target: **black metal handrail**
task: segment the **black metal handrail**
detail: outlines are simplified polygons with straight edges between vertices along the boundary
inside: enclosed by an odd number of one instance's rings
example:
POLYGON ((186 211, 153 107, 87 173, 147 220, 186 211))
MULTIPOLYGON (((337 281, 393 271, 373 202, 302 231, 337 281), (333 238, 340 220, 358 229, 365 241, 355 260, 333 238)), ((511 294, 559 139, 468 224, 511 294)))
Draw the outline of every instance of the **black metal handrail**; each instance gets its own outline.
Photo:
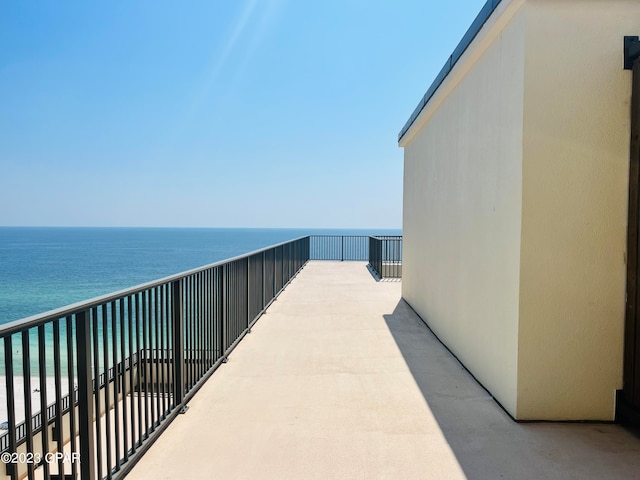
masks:
POLYGON ((134 287, 0 326, 0 347, 4 347, 4 363, 8 433, 0 441, 0 448, 9 454, 30 453, 17 463, 6 463, 8 475, 14 480, 27 474, 32 479, 36 468, 41 467, 44 479, 66 470, 83 479, 122 477, 229 354, 268 306, 309 259, 310 236, 301 238, 134 287), (41 412, 32 412, 32 372, 37 371, 40 405, 47 405, 48 391, 55 396, 55 401, 46 407, 44 422, 41 412), (45 462, 45 454, 71 450, 71 458, 59 456, 57 466, 45 462), (16 400, 24 404, 24 418, 32 420, 17 423, 16 400), (22 376, 22 392, 16 392, 15 384, 22 376), (51 372, 54 386, 48 384, 47 377, 51 372))
POLYGON ((310 241, 310 260, 325 260, 348 261, 366 261, 368 258, 368 235, 312 235, 310 241))
POLYGON ((371 236, 369 239, 369 264, 380 278, 401 278, 402 274, 402 236, 371 236))
MULTIPOLYGON (((130 370, 133 366, 137 365, 137 352, 130 357, 126 358, 124 362, 120 362, 116 367, 109 368, 108 374, 110 384, 116 376, 116 369, 120 372, 125 372, 130 370)), ((19 446, 26 439, 27 431, 26 420, 16 424, 16 439, 19 446)), ((46 424, 50 425, 55 422, 57 411, 57 406, 56 402, 51 402, 46 409, 46 424)), ((32 433, 36 434, 40 432, 43 424, 41 411, 32 416, 32 433)), ((0 435, 0 454, 9 450, 9 432, 0 435)), ((71 401, 71 394, 69 393, 62 397, 61 410, 63 415, 69 412, 71 401)), ((100 373, 98 385, 94 387, 93 391, 94 395, 104 387, 107 381, 107 372, 100 373)), ((77 395, 74 395, 74 406, 78 406, 77 395)), ((77 392, 77 387, 74 383, 74 392, 77 392)))
MULTIPOLYGON (((36 467, 41 466, 45 480, 51 477, 56 467, 43 460, 46 453, 62 451, 69 442, 71 454, 79 456, 80 461, 67 466, 74 478, 119 478, 128 472, 139 457, 184 407, 197 390, 225 359, 265 310, 308 260, 372 261, 372 257, 388 258, 371 239, 394 242, 398 237, 371 237, 363 235, 311 235, 273 246, 0 326, 0 349, 4 348, 7 432, 0 436, 0 453, 40 453, 40 462, 7 464, 7 474, 15 479, 27 475, 32 478, 36 467), (35 412, 31 402, 31 371, 37 371, 40 405, 46 405, 44 419, 41 411, 35 412), (24 403, 24 417, 32 420, 16 422, 16 398, 24 403), (22 392, 15 392, 14 382, 22 374, 22 392), (47 404, 47 391, 56 395, 53 403, 47 404), (47 375, 53 378, 53 387, 47 384, 47 375), (14 350, 18 342, 22 349, 14 350)), ((65 471, 66 458, 58 459, 57 473, 65 471)))

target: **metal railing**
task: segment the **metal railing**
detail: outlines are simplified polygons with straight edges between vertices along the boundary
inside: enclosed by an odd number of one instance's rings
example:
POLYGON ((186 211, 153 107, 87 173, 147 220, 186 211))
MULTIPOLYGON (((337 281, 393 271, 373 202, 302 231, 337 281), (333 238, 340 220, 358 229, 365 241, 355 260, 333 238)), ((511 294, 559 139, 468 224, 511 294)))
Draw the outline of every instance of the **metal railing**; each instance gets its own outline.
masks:
MULTIPOLYGON (((121 362, 115 367, 109 368, 108 372, 100 373, 98 385, 100 390, 104 387, 108 379, 111 384, 116 375, 116 370, 121 371, 128 371, 133 367, 137 365, 137 353, 135 353, 121 362)), ((26 419, 16 424, 16 438, 19 446, 26 439, 27 433, 26 419)), ((57 404, 54 402, 47 405, 45 418, 48 425, 55 424, 57 404)), ((32 431, 36 433, 41 429, 43 422, 42 412, 36 412, 32 418, 32 431)), ((62 396, 61 407, 63 416, 69 412, 71 403, 71 393, 62 396)), ((9 450, 9 432, 0 436, 0 454, 9 450)), ((77 386, 74 384, 74 398, 77 399, 77 386)), ((74 407, 79 405, 76 399, 74 407)), ((94 396, 96 391, 94 388, 94 396)))
POLYGON ((64 474, 83 479, 118 478, 126 474, 206 380, 226 358, 268 306, 310 258, 310 236, 295 240, 142 285, 0 326, 0 347, 4 360, 6 405, 0 407, 6 419, 7 432, 0 442, 7 474, 13 479, 35 476, 35 469, 45 479, 64 474))
POLYGON ((312 235, 310 238, 310 260, 327 260, 350 261, 364 261, 368 260, 369 250, 368 235, 312 235))
POLYGON ((369 264, 380 278, 401 278, 402 274, 402 236, 371 236, 369 239, 369 264))
POLYGON ((291 241, 15 322, 0 326, 0 358, 4 358, 4 381, 6 405, 0 404, 0 413, 6 420, 6 433, 0 436, 0 451, 7 475, 14 479, 38 475, 45 479, 65 474, 84 479, 123 477, 229 354, 271 303, 308 260, 368 261, 380 276, 392 276, 398 272, 401 255, 401 237, 372 237, 361 235, 313 235, 291 241))

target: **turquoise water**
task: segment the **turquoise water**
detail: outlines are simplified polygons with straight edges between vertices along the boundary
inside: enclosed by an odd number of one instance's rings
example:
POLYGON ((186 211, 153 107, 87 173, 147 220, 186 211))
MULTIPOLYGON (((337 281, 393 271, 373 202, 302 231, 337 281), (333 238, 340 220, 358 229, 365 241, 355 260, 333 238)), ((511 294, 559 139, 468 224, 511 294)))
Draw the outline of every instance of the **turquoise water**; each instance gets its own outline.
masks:
MULTIPOLYGON (((0 227, 0 324, 9 322, 170 275, 310 234, 379 235, 400 234, 400 230, 314 230, 292 229, 182 229, 160 228, 34 228, 0 227)), ((45 327, 47 376, 53 374, 53 327, 50 323, 45 327)), ((31 329, 29 341, 31 375, 38 375, 38 343, 36 331, 31 329)), ((12 348, 15 374, 20 376, 23 352, 20 338, 14 335, 12 348)), ((61 371, 66 372, 66 327, 61 321, 60 333, 61 371)), ((4 358, 4 344, 0 341, 0 360, 4 358)), ((102 364, 102 343, 99 344, 99 357, 102 364)), ((4 362, 0 361, 0 375, 4 372, 4 362)), ((111 334, 109 325, 108 344, 111 350, 111 334)), ((99 321, 98 331, 103 332, 99 321)))
POLYGON ((309 229, 135 228, 47 228, 0 227, 0 324, 5 323, 173 274, 228 258, 308 234, 399 234, 400 230, 317 230, 309 229))

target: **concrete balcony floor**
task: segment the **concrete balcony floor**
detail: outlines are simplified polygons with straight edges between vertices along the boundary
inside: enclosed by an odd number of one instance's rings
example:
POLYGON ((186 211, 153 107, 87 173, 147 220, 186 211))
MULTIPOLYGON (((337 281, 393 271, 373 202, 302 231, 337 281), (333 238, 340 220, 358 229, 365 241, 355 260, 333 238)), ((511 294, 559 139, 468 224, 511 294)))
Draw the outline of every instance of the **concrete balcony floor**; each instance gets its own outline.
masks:
POLYGON ((640 478, 640 438, 614 424, 514 423, 438 341, 401 298, 401 283, 374 280, 364 263, 310 262, 272 305, 230 357, 190 402, 190 409, 174 421, 129 474, 132 479, 218 478, 223 479, 567 479, 640 478))

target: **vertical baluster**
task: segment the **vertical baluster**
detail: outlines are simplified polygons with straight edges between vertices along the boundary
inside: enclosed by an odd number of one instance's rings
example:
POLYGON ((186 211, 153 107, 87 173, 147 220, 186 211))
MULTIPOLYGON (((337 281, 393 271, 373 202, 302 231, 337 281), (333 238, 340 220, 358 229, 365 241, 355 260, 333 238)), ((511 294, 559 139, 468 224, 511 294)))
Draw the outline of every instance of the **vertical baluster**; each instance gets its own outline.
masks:
POLYGON ((237 287, 236 283, 237 279, 237 269, 235 263, 231 264, 230 288, 227 293, 228 297, 228 303, 230 307, 229 317, 231 324, 229 330, 231 335, 228 339, 228 348, 233 343, 236 337, 237 325, 237 287))
POLYGON ((157 291, 155 287, 149 290, 149 305, 148 328, 149 342, 148 344, 150 360, 149 367, 150 377, 147 382, 150 390, 149 394, 150 406, 150 423, 152 433, 155 429, 156 421, 156 403, 155 398, 157 393, 156 386, 156 363, 157 359, 156 354, 155 333, 154 328, 157 315, 157 291))
POLYGON ((162 420, 165 419, 166 408, 165 404, 166 398, 165 367, 164 326, 166 319, 166 297, 165 293, 167 284, 164 284, 159 287, 160 293, 159 343, 159 353, 160 375, 159 374, 160 390, 158 393, 160 400, 159 413, 162 420))
POLYGON ((196 276, 192 275, 190 279, 191 280, 190 287, 190 297, 189 301, 190 309, 190 335, 189 346, 190 360, 189 364, 190 370, 190 377, 189 390, 192 389, 196 382, 196 377, 197 373, 196 368, 196 320, 197 316, 196 305, 196 276))
POLYGON ((238 281, 238 289, 239 311, 239 322, 238 337, 244 333, 248 326, 247 319, 248 321, 248 315, 246 311, 248 306, 247 295, 247 286, 246 281, 247 265, 246 261, 238 261, 238 268, 239 272, 238 281))
POLYGON ((119 361, 118 346, 118 317, 121 310, 123 300, 116 301, 112 301, 111 306, 111 337, 113 365, 113 430, 115 438, 114 451, 114 467, 117 472, 120 468, 120 450, 121 446, 120 433, 120 394, 121 378, 123 374, 122 365, 124 364, 119 361))
POLYGON ((234 330, 233 341, 237 340, 239 335, 243 330, 244 319, 242 315, 243 295, 243 289, 241 285, 242 275, 240 264, 237 260, 234 264, 234 286, 232 296, 233 294, 234 312, 234 330))
POLYGON ((203 355, 204 369, 205 373, 209 371, 210 365, 210 340, 209 342, 210 329, 210 269, 206 269, 203 273, 204 278, 203 289, 203 303, 204 305, 203 310, 204 314, 203 323, 204 328, 203 333, 203 355))
MULTIPOLYGON (((61 368, 60 335, 59 320, 53 320, 53 336, 54 358, 54 373, 55 395, 56 412, 55 433, 54 437, 57 441, 57 448, 58 452, 64 452, 64 434, 63 421, 61 379, 61 368)), ((63 475, 64 469, 63 458, 58 458, 58 473, 63 475)))
POLYGON ((240 264, 237 260, 234 264, 234 286, 232 296, 233 294, 234 314, 234 330, 233 341, 237 340, 238 336, 242 332, 244 319, 242 315, 242 311, 243 297, 241 287, 241 271, 240 264))
POLYGON ((207 355, 206 353, 207 349, 206 345, 207 335, 207 303, 208 299, 207 290, 207 272, 203 271, 201 274, 201 289, 200 293, 201 297, 201 334, 200 346, 201 352, 200 354, 201 358, 201 375, 204 376, 208 370, 207 363, 207 355))
MULTIPOLYGON (((68 375, 67 379, 69 388, 69 419, 70 441, 70 448, 72 455, 77 453, 78 451, 76 438, 77 434, 76 419, 76 408, 75 406, 77 402, 76 383, 74 363, 73 319, 71 315, 66 317, 66 340, 68 375)), ((78 467, 76 459, 72 456, 71 461, 72 478, 77 478, 77 471, 78 467)))
POLYGON ((225 351, 227 350, 233 341, 234 327, 234 305, 233 300, 236 298, 233 296, 234 278, 233 264, 228 264, 225 272, 226 276, 226 282, 225 303, 227 312, 226 323, 226 331, 227 335, 225 341, 225 351))
MULTIPOLYGON (((129 456, 128 452, 129 448, 128 446, 129 426, 128 410, 127 379, 127 363, 129 363, 129 375, 131 371, 130 365, 131 357, 131 349, 127 353, 126 338, 126 324, 130 317, 125 314, 125 303, 130 304, 130 297, 125 297, 120 300, 119 307, 119 328, 120 332, 121 372, 121 384, 120 388, 122 397, 122 440, 123 446, 122 453, 122 457, 123 462, 127 462, 129 456)), ((120 461, 118 461, 118 466, 120 465, 120 461)))
POLYGON ((137 417, 137 440, 136 445, 139 446, 143 443, 143 428, 142 421, 143 417, 142 400, 144 365, 143 353, 140 338, 140 333, 142 313, 143 304, 142 299, 142 293, 140 292, 135 295, 135 334, 136 356, 136 382, 137 396, 136 400, 137 408, 135 416, 137 417))
MULTIPOLYGON (((42 453, 44 457, 49 450, 48 422, 47 401, 47 379, 45 329, 44 324, 37 327, 38 337, 38 349, 39 371, 40 409, 41 439, 42 453)), ((43 461, 42 466, 43 476, 45 480, 50 480, 50 470, 48 462, 43 461)))
POLYGON ((251 320, 250 317, 250 301, 249 268, 249 257, 246 257, 246 261, 242 263, 244 263, 243 268, 245 272, 244 281, 244 285, 243 292, 246 297, 246 301, 244 301, 244 308, 246 308, 246 313, 244 317, 246 324, 245 328, 250 332, 250 328, 249 328, 251 320))
MULTIPOLYGON (((29 340, 29 329, 21 331, 22 347, 22 358, 23 380, 23 393, 25 417, 26 439, 26 451, 32 454, 34 449, 33 440, 33 425, 32 420, 33 414, 32 410, 31 387, 30 349, 29 340)), ((27 471, 29 479, 33 479, 34 473, 34 466, 32 462, 27 462, 27 471)))
POLYGON ((172 348, 171 332, 172 312, 172 284, 169 283, 165 285, 165 309, 164 336, 165 360, 165 410, 168 414, 171 408, 172 387, 171 384, 171 368, 172 358, 171 354, 172 348))
MULTIPOLYGON (((5 376, 7 399, 7 410, 9 441, 9 453, 17 453, 16 423, 15 408, 15 399, 14 376, 13 357, 12 336, 8 334, 4 339, 5 368, 6 368, 5 376)), ((13 463, 5 463, 7 474, 14 480, 18 479, 18 473, 17 464, 13 463)))
MULTIPOLYGON (((95 448, 93 399, 94 393, 91 368, 91 332, 88 311, 83 311, 76 314, 76 347, 78 366, 78 426, 80 442, 80 464, 82 480, 92 480, 96 478, 96 462, 100 466, 100 460, 96 461, 95 452, 100 450, 95 448)), ((98 420, 95 424, 99 425, 99 411, 95 413, 98 420)), ((97 478, 101 479, 101 467, 99 469, 97 478)))
POLYGON ((226 284, 225 301, 227 312, 227 319, 226 331, 227 335, 225 345, 225 350, 228 350, 233 341, 235 332, 235 306, 234 302, 236 298, 234 294, 235 269, 233 264, 229 264, 226 270, 226 284))
POLYGON ((172 283, 171 299, 172 298, 172 361, 173 383, 173 398, 174 404, 177 408, 181 408, 184 397, 184 363, 185 353, 184 349, 183 308, 183 284, 184 280, 177 280, 172 283))
POLYGON ((194 383, 198 382, 202 376, 201 348, 202 328, 202 295, 203 291, 202 286, 202 276, 201 272, 199 272, 193 276, 196 283, 196 290, 195 307, 196 311, 195 322, 195 344, 194 348, 196 357, 196 378, 194 383))
POLYGON ((184 385, 184 394, 188 391, 188 387, 190 379, 189 374, 189 344, 190 322, 189 297, 190 299, 190 281, 188 277, 186 277, 181 284, 182 289, 181 292, 182 297, 180 303, 182 310, 180 313, 180 317, 182 320, 182 324, 180 328, 182 333, 182 343, 180 347, 182 352, 182 364, 183 374, 182 374, 184 385))
POLYGON ((206 276, 204 271, 196 273, 197 279, 197 335, 196 339, 197 363, 197 380, 200 381, 206 372, 206 366, 204 354, 204 345, 206 322, 205 318, 206 300, 206 276))
POLYGON ((209 368, 211 368, 216 361, 215 354, 215 270, 211 267, 208 271, 208 306, 209 310, 208 321, 208 348, 209 352, 208 356, 209 360, 209 368))
POLYGON ((190 308, 189 304, 190 294, 190 281, 189 277, 185 277, 181 285, 182 289, 181 306, 180 318, 182 318, 182 324, 180 327, 182 334, 182 343, 180 347, 183 361, 181 367, 183 370, 182 378, 183 377, 184 386, 183 396, 189 388, 190 377, 189 372, 189 346, 190 324, 190 308))
POLYGON ((227 286, 228 276, 227 274, 228 268, 227 264, 220 267, 219 273, 221 274, 220 281, 220 285, 221 293, 220 297, 221 305, 220 309, 222 315, 221 318, 221 357, 223 358, 223 362, 226 362, 226 352, 228 331, 227 318, 228 314, 227 295, 227 286))
POLYGON ((157 340, 155 326, 157 321, 158 309, 157 287, 153 287, 149 292, 149 310, 150 312, 148 322, 150 361, 149 367, 150 373, 149 386, 150 384, 150 402, 151 410, 150 418, 151 432, 155 431, 158 416, 157 407, 157 340))
POLYGON ((135 432, 136 420, 134 400, 134 365, 136 362, 136 354, 133 349, 133 295, 130 295, 127 299, 127 338, 129 361, 129 432, 131 443, 131 453, 135 453, 136 449, 136 436, 135 432))
POLYGON ((221 357, 221 338, 222 328, 221 324, 222 314, 221 310, 222 294, 220 272, 220 267, 215 267, 213 270, 213 276, 214 282, 213 286, 214 290, 214 347, 214 361, 217 362, 221 357))
POLYGON ((204 376, 207 370, 206 359, 206 299, 207 301, 206 292, 206 270, 199 273, 200 281, 200 290, 199 294, 200 300, 200 339, 199 343, 200 349, 200 379, 204 376))
POLYGON ((261 272, 262 278, 261 301, 261 306, 260 310, 263 311, 266 306, 266 251, 263 251, 261 257, 261 272))
POLYGON ((103 391, 104 389, 105 433, 105 440, 106 452, 105 456, 106 462, 106 470, 107 478, 112 478, 112 445, 111 438, 112 434, 111 427, 111 416, 110 412, 111 408, 110 391, 110 375, 108 325, 108 311, 107 304, 102 304, 102 332, 103 360, 104 382, 103 391))
POLYGON ((259 309, 259 303, 258 296, 262 286, 258 283, 261 279, 261 271, 259 272, 258 257, 255 255, 251 257, 250 264, 250 268, 248 282, 250 299, 249 306, 250 304, 249 319, 250 325, 253 323, 258 315, 259 309))
POLYGON ((167 284, 166 292, 167 296, 167 314, 165 327, 166 339, 166 354, 167 394, 166 405, 167 413, 172 407, 173 390, 172 371, 171 366, 173 361, 172 348, 173 337, 172 336, 173 331, 172 327, 173 317, 173 284, 167 284))
POLYGON ((160 381, 160 369, 161 365, 160 361, 161 355, 161 348, 159 340, 159 325, 162 305, 160 295, 161 297, 161 286, 157 286, 155 289, 155 300, 154 333, 154 365, 155 373, 154 377, 155 383, 156 408, 155 417, 155 423, 159 425, 162 411, 161 406, 160 381))
POLYGON ((95 402, 96 434, 96 461, 98 476, 99 480, 103 478, 102 473, 102 458, 103 450, 102 446, 103 442, 102 433, 102 420, 101 422, 102 411, 100 397, 100 370, 99 347, 98 314, 98 308, 93 308, 91 312, 92 322, 93 351, 94 373, 94 382, 93 397, 95 402))
POLYGON ((142 292, 142 316, 141 320, 142 324, 142 337, 143 367, 144 378, 143 382, 144 394, 144 439, 147 439, 149 435, 149 378, 149 346, 148 339, 147 324, 149 313, 149 304, 148 291, 146 290, 142 292))
POLYGON ((190 327, 190 367, 191 377, 190 388, 191 390, 197 381, 197 322, 198 318, 197 307, 197 275, 192 275, 191 280, 191 289, 190 304, 191 308, 190 327))

